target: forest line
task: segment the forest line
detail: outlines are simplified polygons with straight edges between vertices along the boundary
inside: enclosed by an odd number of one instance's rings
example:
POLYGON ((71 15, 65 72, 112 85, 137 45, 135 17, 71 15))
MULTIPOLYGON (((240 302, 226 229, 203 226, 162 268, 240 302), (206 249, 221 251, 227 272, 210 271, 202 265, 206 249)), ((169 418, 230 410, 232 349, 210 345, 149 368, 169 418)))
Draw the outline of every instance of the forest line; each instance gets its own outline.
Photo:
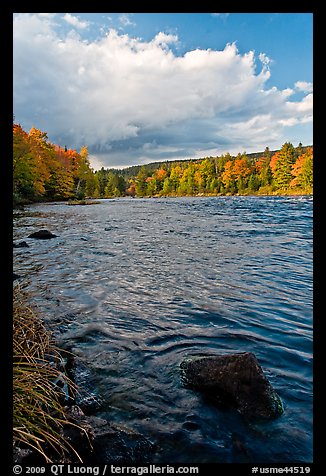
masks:
POLYGON ((290 142, 284 143, 280 150, 271 152, 267 146, 263 153, 250 154, 240 153, 235 157, 227 153, 220 156, 176 161, 169 161, 125 168, 121 170, 103 168, 94 172, 90 164, 87 146, 82 146, 79 152, 51 143, 46 133, 34 127, 27 133, 19 124, 13 124, 13 182, 14 204, 38 201, 47 201, 92 198, 109 198, 126 196, 139 197, 214 195, 260 195, 313 194, 313 147, 300 144, 295 148, 290 142))

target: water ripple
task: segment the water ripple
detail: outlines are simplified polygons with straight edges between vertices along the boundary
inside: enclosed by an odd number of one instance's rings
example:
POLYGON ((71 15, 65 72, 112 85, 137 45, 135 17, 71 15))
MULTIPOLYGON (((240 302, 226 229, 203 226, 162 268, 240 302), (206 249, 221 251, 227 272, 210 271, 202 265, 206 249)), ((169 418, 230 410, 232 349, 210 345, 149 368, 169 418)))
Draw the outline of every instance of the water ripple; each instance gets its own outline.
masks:
POLYGON ((105 403, 99 415, 117 422, 123 422, 148 435, 158 444, 157 463, 232 462, 310 462, 312 456, 312 197, 197 197, 199 198, 102 200, 95 207, 69 207, 62 204, 36 204, 14 214, 14 240, 28 240, 29 249, 14 248, 14 270, 21 276, 43 315, 62 343, 69 344, 74 352, 91 367, 98 392, 105 403), (268 377, 282 397, 286 410, 282 418, 272 423, 247 425, 236 412, 216 407, 201 395, 182 387, 178 366, 185 356, 254 351, 268 377), (42 242, 26 238, 31 232, 44 227, 58 235, 55 239, 42 242), (236 450, 233 441, 239 441, 248 449, 243 460, 236 450))

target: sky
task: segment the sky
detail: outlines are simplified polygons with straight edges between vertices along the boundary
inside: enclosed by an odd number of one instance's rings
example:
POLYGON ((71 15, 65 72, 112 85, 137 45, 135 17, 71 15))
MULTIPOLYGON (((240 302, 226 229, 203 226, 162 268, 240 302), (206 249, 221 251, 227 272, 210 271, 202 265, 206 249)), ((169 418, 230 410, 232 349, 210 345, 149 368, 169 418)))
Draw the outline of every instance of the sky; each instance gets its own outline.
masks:
POLYGON ((84 145, 88 146, 91 166, 96 170, 100 168, 120 168, 160 161, 219 156, 228 152, 232 154, 279 149, 284 142, 307 145, 313 144, 313 13, 13 13, 13 107, 15 119, 27 132, 33 126, 47 133, 51 142, 77 150, 84 145))

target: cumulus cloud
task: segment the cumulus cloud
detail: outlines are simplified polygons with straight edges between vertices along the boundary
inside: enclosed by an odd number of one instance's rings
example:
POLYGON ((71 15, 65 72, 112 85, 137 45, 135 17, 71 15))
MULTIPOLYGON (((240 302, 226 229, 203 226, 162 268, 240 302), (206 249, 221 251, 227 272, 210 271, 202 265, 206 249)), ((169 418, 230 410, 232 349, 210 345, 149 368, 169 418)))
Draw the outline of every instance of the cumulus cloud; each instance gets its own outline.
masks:
POLYGON ((63 17, 64 20, 71 25, 76 28, 81 29, 85 29, 88 27, 89 23, 89 22, 81 20, 77 17, 70 14, 71 13, 66 13, 63 17))
POLYGON ((153 42, 154 44, 163 46, 167 47, 170 44, 176 43, 178 42, 178 38, 177 35, 167 34, 163 32, 160 32, 154 37, 153 42))
MULTIPOLYGON (((235 44, 227 44, 222 50, 196 49, 178 57, 170 47, 178 42, 178 36, 160 32, 149 42, 112 30, 96 41, 85 41, 74 35, 60 35, 50 20, 34 14, 21 14, 14 18, 14 110, 16 118, 27 129, 34 125, 47 132, 52 141, 72 147, 89 146, 94 165, 115 166, 142 163, 158 160, 177 159, 244 150, 250 151, 267 145, 272 147, 286 128, 299 123, 307 123, 312 120, 312 94, 305 95, 300 101, 290 101, 293 90, 289 88, 282 90, 265 86, 271 75, 266 55, 260 54, 260 70, 253 50, 241 55, 235 44)), ((300 80, 294 88, 304 90, 300 80)))
POLYGON ((295 84, 295 88, 299 91, 307 92, 308 93, 313 91, 313 85, 311 82, 301 81, 297 81, 295 84))

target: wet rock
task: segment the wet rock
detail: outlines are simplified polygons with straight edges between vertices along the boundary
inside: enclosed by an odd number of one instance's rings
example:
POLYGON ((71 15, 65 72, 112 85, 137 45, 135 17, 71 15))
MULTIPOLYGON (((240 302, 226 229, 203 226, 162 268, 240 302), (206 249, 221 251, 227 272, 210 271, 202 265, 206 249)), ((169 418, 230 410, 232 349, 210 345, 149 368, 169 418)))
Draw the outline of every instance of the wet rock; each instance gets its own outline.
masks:
POLYGON ((13 272, 13 281, 14 281, 21 278, 21 276, 13 272))
POLYGON ((266 377, 254 354, 248 352, 235 354, 188 358, 183 361, 180 366, 182 379, 185 384, 190 387, 201 391, 205 394, 219 402, 227 402, 237 408, 240 413, 249 419, 272 419, 281 415, 284 411, 281 399, 275 391, 266 377))
POLYGON ((49 239, 54 238, 58 235, 52 234, 50 231, 43 229, 29 235, 28 238, 43 239, 49 239))
POLYGON ((142 435, 129 428, 111 424, 105 421, 95 417, 90 417, 94 430, 94 436, 93 447, 99 463, 110 461, 114 463, 144 464, 149 463, 154 450, 154 445, 142 435))
POLYGON ((78 388, 78 392, 70 392, 68 400, 71 404, 72 402, 81 409, 82 412, 88 415, 101 409, 103 402, 101 396, 96 393, 96 388, 95 379, 89 367, 82 361, 72 354, 66 353, 66 356, 64 370, 69 379, 76 384, 78 388))
POLYGON ((74 426, 68 426, 65 430, 65 437, 74 448, 82 449, 82 453, 79 453, 84 463, 101 464, 106 462, 121 464, 145 464, 149 462, 155 448, 153 444, 141 434, 129 428, 110 423, 104 419, 93 416, 85 416, 78 406, 74 406, 69 409, 68 419, 72 422, 74 426))
POLYGON ((13 243, 13 248, 18 248, 29 247, 29 245, 25 242, 27 241, 22 241, 18 243, 13 243))

